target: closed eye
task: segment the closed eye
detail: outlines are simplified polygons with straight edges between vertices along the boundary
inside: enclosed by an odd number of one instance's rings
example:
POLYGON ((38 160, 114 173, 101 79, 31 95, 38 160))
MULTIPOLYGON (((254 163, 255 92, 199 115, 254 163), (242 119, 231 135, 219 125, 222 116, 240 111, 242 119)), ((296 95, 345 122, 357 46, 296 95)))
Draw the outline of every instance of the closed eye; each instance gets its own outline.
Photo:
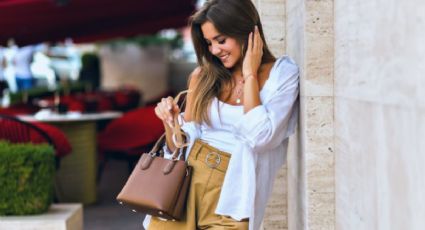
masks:
MULTIPOLYGON (((220 44, 220 45, 225 44, 226 40, 226 38, 224 38, 220 35, 212 39, 215 40, 220 44)), ((206 39, 205 40, 206 44, 209 46, 213 45, 212 44, 210 40, 206 39)))

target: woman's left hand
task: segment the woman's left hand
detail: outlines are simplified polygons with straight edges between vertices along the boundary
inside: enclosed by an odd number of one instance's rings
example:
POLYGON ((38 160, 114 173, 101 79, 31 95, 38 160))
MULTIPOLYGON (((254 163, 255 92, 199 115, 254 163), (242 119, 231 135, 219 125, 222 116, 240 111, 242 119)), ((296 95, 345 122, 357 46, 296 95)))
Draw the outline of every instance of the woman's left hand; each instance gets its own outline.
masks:
POLYGON ((257 73, 261 63, 263 52, 263 42, 261 37, 257 26, 256 25, 253 33, 252 31, 249 35, 248 41, 248 45, 245 57, 243 61, 242 72, 244 78, 245 78, 251 75, 255 77, 257 77, 257 73))

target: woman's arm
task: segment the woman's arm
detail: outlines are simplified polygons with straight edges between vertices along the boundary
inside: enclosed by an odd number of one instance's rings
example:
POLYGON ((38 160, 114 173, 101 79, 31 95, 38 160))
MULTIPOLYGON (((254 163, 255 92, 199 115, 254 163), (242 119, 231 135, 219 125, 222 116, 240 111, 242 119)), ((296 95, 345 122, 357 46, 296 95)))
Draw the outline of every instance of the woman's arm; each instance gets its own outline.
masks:
POLYGON ((263 50, 263 43, 257 25, 252 33, 250 33, 248 39, 248 45, 244 60, 243 61, 242 72, 244 80, 244 113, 248 112, 257 106, 261 104, 259 93, 258 71, 260 67, 262 58, 263 50))
MULTIPOLYGON (((173 97, 168 97, 162 99, 160 103, 158 103, 156 109, 155 107, 155 112, 158 118, 162 120, 165 129, 166 135, 166 144, 170 152, 173 152, 176 148, 176 147, 172 139, 174 122, 174 117, 179 116, 180 112, 180 108, 174 101, 173 97)), ((198 66, 191 74, 189 78, 189 91, 186 97, 186 107, 184 115, 184 121, 188 122, 192 120, 191 113, 191 106, 193 99, 193 93, 190 93, 196 85, 198 77, 200 73, 200 69, 198 66)))
POLYGON ((266 149, 271 149, 276 147, 293 132, 296 118, 297 105, 297 101, 299 90, 299 71, 297 66, 288 58, 276 62, 274 71, 278 71, 273 73, 279 75, 273 77, 272 87, 268 86, 268 90, 273 90, 266 93, 270 96, 263 103, 253 108, 242 116, 234 126, 234 135, 256 151, 260 152, 266 149))

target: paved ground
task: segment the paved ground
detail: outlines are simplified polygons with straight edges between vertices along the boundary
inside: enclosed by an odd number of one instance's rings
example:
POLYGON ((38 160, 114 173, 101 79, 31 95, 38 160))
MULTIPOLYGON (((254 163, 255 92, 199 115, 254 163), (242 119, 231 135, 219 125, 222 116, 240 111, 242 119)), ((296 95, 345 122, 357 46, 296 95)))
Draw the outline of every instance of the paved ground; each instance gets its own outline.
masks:
POLYGON ((116 202, 115 198, 125 182, 128 175, 127 164, 125 161, 111 160, 105 168, 102 178, 98 186, 98 203, 91 205, 84 206, 84 230, 143 230, 142 224, 143 218, 142 214, 137 214, 126 208, 121 206, 116 202))

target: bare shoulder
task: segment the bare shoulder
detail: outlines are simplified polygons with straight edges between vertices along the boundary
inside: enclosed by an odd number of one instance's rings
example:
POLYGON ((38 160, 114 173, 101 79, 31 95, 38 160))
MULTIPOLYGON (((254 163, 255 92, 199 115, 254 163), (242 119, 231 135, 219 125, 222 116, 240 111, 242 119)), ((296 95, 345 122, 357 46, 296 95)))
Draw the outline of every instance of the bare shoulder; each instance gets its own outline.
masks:
POLYGON ((188 84, 188 89, 189 91, 186 98, 186 104, 184 116, 185 121, 191 121, 192 119, 192 106, 194 99, 194 94, 190 91, 193 91, 198 83, 202 72, 202 68, 200 67, 196 67, 192 72, 189 77, 188 84))

